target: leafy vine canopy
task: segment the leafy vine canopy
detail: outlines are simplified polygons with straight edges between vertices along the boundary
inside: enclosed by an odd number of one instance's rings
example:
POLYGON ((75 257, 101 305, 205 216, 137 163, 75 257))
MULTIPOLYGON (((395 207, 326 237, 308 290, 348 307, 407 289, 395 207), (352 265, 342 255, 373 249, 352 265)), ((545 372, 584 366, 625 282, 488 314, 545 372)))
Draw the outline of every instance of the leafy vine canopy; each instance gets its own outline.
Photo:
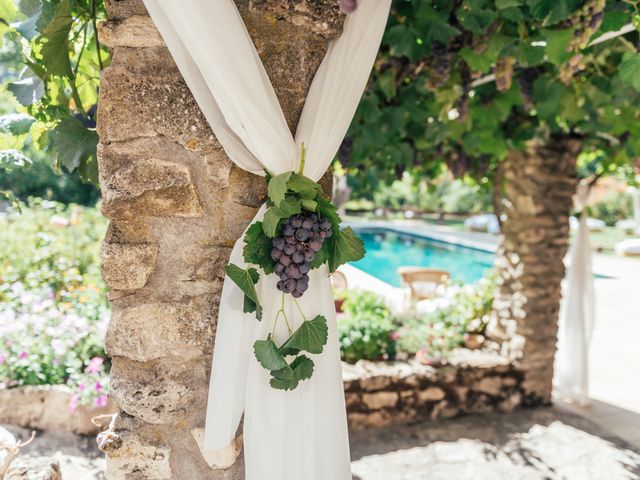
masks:
POLYGON ((96 153, 98 139, 95 129, 100 71, 109 63, 109 52, 98 42, 97 23, 106 16, 102 0, 0 0, 0 40, 2 48, 0 54, 3 66, 1 73, 8 89, 23 108, 22 113, 0 116, 0 140, 2 151, 0 169, 20 167, 29 161, 22 152, 32 149, 47 151, 57 171, 77 171, 83 180, 97 184, 98 180, 96 153))
POLYGON ((640 59, 638 33, 640 18, 637 1, 571 0, 444 0, 429 1, 396 0, 369 87, 340 152, 340 161, 347 169, 360 171, 363 184, 376 185, 378 178, 392 178, 407 170, 434 177, 445 163, 457 175, 470 174, 489 183, 496 165, 511 150, 522 149, 528 140, 535 138, 547 141, 559 137, 575 137, 581 139, 583 146, 582 176, 615 172, 632 177, 632 163, 640 154, 640 59))

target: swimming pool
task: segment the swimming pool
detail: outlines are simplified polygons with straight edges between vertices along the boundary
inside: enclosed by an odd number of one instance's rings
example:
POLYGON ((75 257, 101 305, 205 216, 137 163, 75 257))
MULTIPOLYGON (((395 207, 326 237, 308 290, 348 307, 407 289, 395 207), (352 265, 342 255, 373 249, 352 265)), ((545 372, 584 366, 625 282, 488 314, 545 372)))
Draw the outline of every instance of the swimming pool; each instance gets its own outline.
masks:
POLYGON ((397 268, 403 266, 418 266, 443 269, 450 272, 453 280, 458 280, 464 283, 474 283, 481 279, 486 271, 491 268, 495 257, 494 253, 453 244, 415 235, 397 232, 392 230, 381 228, 353 228, 363 240, 367 251, 365 258, 351 264, 385 282, 397 287, 401 286, 400 278, 396 272, 397 268))

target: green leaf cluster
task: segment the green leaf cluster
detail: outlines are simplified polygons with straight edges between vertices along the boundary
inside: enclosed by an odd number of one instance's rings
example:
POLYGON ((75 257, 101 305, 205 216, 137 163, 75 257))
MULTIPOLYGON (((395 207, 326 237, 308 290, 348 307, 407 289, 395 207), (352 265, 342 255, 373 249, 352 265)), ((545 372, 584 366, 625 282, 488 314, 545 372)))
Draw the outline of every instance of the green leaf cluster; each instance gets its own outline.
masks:
POLYGON ((255 268, 244 269, 234 264, 230 264, 225 267, 226 275, 239 287, 244 294, 244 306, 243 311, 246 313, 256 313, 256 318, 260 321, 262 318, 262 310, 255 287, 259 279, 259 274, 255 268))
POLYGON ((271 377, 270 384, 273 388, 283 390, 294 390, 300 382, 311 377, 314 369, 314 363, 308 356, 301 353, 321 354, 328 340, 328 330, 326 318, 319 315, 311 320, 305 320, 295 332, 278 348, 270 335, 266 340, 259 340, 254 343, 254 355, 262 367, 270 371, 271 377), (289 363, 285 357, 294 357, 289 363))
POLYGON ((46 152, 57 172, 76 172, 83 181, 98 185, 96 150, 98 141, 95 129, 100 72, 109 63, 109 52, 98 42, 96 24, 107 16, 102 0, 25 0, 15 1, 3 0, 0 8, 1 40, 6 46, 1 59, 11 65, 22 65, 19 76, 14 74, 6 86, 22 107, 22 115, 29 118, 18 125, 12 124, 8 131, 0 125, 0 131, 14 136, 17 142, 46 152))
POLYGON ((510 151, 523 149, 529 140, 554 141, 564 138, 580 138, 585 152, 602 152, 599 170, 613 173, 633 170, 629 167, 640 154, 640 108, 640 38, 637 30, 595 45, 588 43, 639 19, 637 3, 620 0, 606 2, 601 15, 595 17, 589 10, 603 3, 572 0, 465 0, 457 2, 440 0, 433 2, 394 1, 380 53, 371 78, 339 155, 340 164, 349 172, 350 186, 369 199, 381 182, 390 183, 408 170, 417 177, 435 178, 445 169, 489 187, 499 166, 510 151), (500 78, 500 89, 494 80, 488 74, 500 78))

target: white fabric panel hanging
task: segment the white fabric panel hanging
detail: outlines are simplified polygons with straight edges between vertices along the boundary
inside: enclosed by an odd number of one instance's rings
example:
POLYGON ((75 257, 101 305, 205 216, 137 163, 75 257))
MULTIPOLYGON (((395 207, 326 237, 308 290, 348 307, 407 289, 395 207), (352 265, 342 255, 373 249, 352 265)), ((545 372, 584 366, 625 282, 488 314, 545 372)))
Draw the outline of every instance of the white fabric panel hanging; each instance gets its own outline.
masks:
POLYGON ((570 262, 564 288, 564 296, 561 307, 558 336, 558 348, 555 361, 555 382, 556 394, 560 397, 584 405, 589 403, 588 378, 588 355, 595 317, 595 295, 591 256, 591 249, 586 208, 589 195, 589 186, 583 183, 578 186, 577 197, 577 205, 581 212, 579 226, 576 237, 570 249, 570 262))
MULTIPOLYGON (((230 158, 243 169, 260 175, 266 169, 275 174, 299 169, 301 144, 306 146, 305 175, 317 181, 328 168, 347 130, 366 85, 386 24, 391 0, 360 0, 358 9, 346 19, 342 36, 332 42, 311 86, 294 140, 269 79, 233 0, 144 0, 146 6, 211 127, 230 158)), ((275 313, 281 306, 281 296, 277 294, 275 275, 262 275, 256 288, 263 307, 263 320, 259 323, 253 314, 243 314, 243 294, 231 280, 225 279, 221 297, 213 360, 205 434, 205 451, 225 448, 234 438, 243 412, 246 480, 351 480, 348 437, 334 306, 327 266, 310 272, 309 291, 298 301, 307 316, 324 315, 328 321, 329 337, 323 354, 312 356, 315 363, 314 375, 291 392, 271 389, 267 373, 253 357, 252 347, 254 340, 266 338, 272 327, 275 313)), ((235 243, 229 262, 246 267, 242 255, 244 236, 235 243)), ((297 327, 303 319, 287 295, 285 308, 297 327)), ((275 333, 276 344, 289 337, 281 321, 275 333)), ((264 205, 253 220, 261 220, 265 211, 264 205)))

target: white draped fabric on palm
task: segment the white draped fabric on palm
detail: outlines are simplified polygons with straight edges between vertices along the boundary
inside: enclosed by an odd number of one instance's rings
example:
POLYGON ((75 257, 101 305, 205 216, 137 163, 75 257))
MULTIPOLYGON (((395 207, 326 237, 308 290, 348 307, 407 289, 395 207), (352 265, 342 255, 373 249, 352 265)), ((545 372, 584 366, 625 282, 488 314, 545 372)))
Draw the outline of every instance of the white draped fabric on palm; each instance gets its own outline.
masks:
POLYGON ((588 380, 588 351, 594 325, 595 309, 595 297, 590 245, 587 221, 587 206, 589 194, 589 185, 581 183, 577 192, 577 205, 581 212, 579 225, 576 236, 569 252, 570 263, 568 269, 560 316, 554 380, 557 396, 584 405, 589 403, 588 380))
MULTIPOLYGON (((313 80, 294 139, 270 81, 233 0, 145 0, 146 6, 195 98, 228 156, 241 168, 262 176, 266 170, 275 175, 299 169, 302 144, 306 150, 304 175, 316 182, 328 168, 347 130, 366 85, 385 27, 391 0, 360 0, 358 9, 347 17, 342 35, 330 43, 327 53, 313 80)), ((334 304, 326 265, 310 272, 309 289, 299 301, 302 309, 313 316, 322 315, 328 320, 329 338, 323 353, 314 356, 315 368, 313 376, 291 392, 270 388, 268 374, 253 357, 252 345, 255 340, 267 338, 282 300, 276 291, 276 275, 262 275, 256 287, 263 309, 263 321, 257 322, 254 314, 243 314, 243 293, 229 278, 225 279, 220 305, 213 360, 205 434, 205 450, 219 450, 233 442, 243 412, 246 476, 247 480, 346 480, 351 478, 347 428, 334 304)), ((247 268, 242 254, 243 237, 235 243, 229 262, 247 268)), ((275 341, 279 344, 289 336, 281 321, 275 332, 275 341)), ((290 318, 302 320, 288 297, 285 310, 290 318)), ((265 210, 264 205, 253 220, 261 220, 265 210)))

